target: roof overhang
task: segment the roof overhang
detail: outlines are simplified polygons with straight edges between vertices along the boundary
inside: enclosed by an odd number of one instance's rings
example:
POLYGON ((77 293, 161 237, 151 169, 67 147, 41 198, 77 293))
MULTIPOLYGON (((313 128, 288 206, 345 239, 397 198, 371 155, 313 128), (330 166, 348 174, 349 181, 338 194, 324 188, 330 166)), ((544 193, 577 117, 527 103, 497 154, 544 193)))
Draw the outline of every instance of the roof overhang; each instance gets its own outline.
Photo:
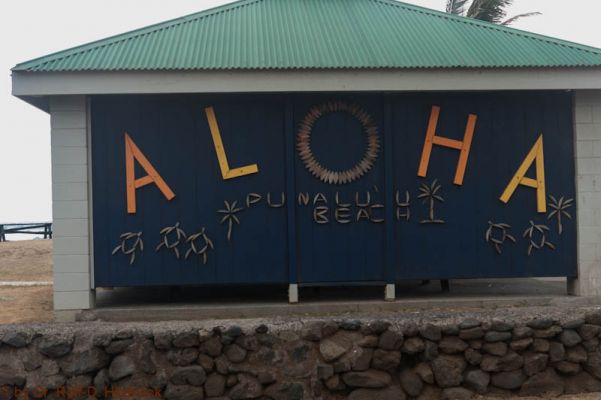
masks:
POLYGON ((405 70, 245 70, 219 71, 138 71, 116 72, 12 72, 12 94, 47 112, 47 97, 65 95, 134 94, 201 93, 298 92, 351 92, 374 91, 394 92, 461 91, 556 90, 601 90, 601 68, 544 68, 538 69, 427 69, 405 70))

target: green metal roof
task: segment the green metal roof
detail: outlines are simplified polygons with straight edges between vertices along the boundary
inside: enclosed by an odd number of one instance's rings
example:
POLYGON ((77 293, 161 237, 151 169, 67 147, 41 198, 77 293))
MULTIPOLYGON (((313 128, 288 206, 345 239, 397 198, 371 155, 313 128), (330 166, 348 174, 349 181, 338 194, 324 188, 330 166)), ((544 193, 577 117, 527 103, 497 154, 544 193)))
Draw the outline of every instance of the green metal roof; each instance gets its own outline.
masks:
POLYGON ((89 71, 286 69, 472 68, 593 67, 601 66, 601 50, 590 47, 432 10, 391 0, 242 0, 227 5, 133 31, 53 54, 17 65, 12 71, 48 72, 89 71))

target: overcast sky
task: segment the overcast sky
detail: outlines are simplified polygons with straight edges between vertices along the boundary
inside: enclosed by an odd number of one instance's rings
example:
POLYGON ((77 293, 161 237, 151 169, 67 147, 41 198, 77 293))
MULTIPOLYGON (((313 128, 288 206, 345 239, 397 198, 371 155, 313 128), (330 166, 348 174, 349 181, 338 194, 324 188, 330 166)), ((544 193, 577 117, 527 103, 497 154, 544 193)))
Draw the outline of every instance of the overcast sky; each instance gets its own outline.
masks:
MULTIPOLYGON (((11 96, 10 68, 20 62, 112 35, 230 2, 225 0, 30 0, 26 1, 11 1, 3 4, 0 22, 0 222, 38 222, 51 220, 51 187, 49 119, 47 114, 11 96)), ((601 0, 516 0, 509 15, 532 11, 540 11, 544 15, 521 20, 513 27, 590 45, 601 48, 601 25, 598 18, 601 13, 601 0)), ((444 9, 446 0, 410 0, 406 2, 440 10, 444 9)))

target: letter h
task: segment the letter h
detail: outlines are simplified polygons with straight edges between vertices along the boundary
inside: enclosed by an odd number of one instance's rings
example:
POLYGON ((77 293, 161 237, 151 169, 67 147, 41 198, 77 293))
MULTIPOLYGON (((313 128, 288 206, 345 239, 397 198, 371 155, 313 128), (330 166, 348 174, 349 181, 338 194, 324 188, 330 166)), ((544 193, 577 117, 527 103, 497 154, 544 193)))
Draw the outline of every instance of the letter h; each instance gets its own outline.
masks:
POLYGON ((471 147, 474 132, 477 120, 477 115, 473 114, 469 115, 463 141, 456 140, 436 135, 436 131, 441 108, 433 105, 430 117, 425 140, 421 159, 418 172, 418 176, 422 177, 426 177, 431 153, 433 145, 437 145, 454 149, 459 150, 460 154, 457 166, 454 180, 454 184, 458 185, 462 185, 471 147))

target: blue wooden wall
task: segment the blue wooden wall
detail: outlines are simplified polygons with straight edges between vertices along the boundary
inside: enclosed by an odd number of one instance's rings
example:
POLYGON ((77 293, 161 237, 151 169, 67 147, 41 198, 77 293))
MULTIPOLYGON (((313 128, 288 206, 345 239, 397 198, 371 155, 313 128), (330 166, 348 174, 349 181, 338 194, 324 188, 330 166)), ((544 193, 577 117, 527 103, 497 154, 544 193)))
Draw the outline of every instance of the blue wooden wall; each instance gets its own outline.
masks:
MULTIPOLYGON (((575 199, 572 96, 564 92, 381 94, 176 95, 164 96, 97 96, 92 99, 92 141, 95 283, 97 287, 205 284, 326 283, 371 283, 418 279, 478 278, 576 275, 576 223, 564 216, 562 235, 558 232, 556 219, 536 212, 536 189, 519 186, 508 205, 498 199, 540 134, 544 136, 545 167, 547 195, 575 199), (296 153, 295 142, 299 124, 311 107, 331 100, 359 104, 376 122, 382 147, 372 170, 358 181, 343 185, 329 185, 311 176, 296 153), (468 114, 479 115, 463 186, 452 184, 459 152, 438 146, 433 147, 427 178, 416 176, 432 105, 442 107, 436 134, 462 141, 468 114), (124 133, 129 135, 177 196, 168 202, 154 184, 137 189, 137 214, 127 214, 124 133), (161 239, 160 230, 178 223, 188 236, 204 228, 215 247, 209 251, 206 265, 200 257, 183 258, 190 245, 180 244, 181 259, 171 250, 154 251, 161 239), (259 173, 228 180, 222 178, 204 108, 213 106, 231 168, 257 163, 259 173), (445 202, 435 204, 436 217, 444 220, 445 224, 422 224, 429 207, 417 198, 420 185, 438 179, 445 202), (556 248, 535 250, 528 256, 528 238, 521 237, 531 221, 549 227, 546 237, 556 248), (516 243, 505 242, 500 255, 484 238, 489 222, 509 224, 516 243), (141 231, 144 247, 130 266, 130 257, 112 250, 120 244, 120 234, 141 231), (355 194, 363 200, 369 190, 372 204, 382 204, 373 220, 383 218, 385 222, 356 221, 355 194), (231 240, 227 241, 227 223, 220 224, 225 201, 237 201, 240 224, 234 224, 231 240), (395 191, 410 193, 410 219, 396 220, 395 191), (313 199, 319 192, 328 200, 328 224, 315 223, 313 199), (351 224, 335 222, 336 191, 341 202, 352 203, 351 224), (286 197, 286 206, 277 208, 267 205, 267 192, 277 204, 283 192, 286 197), (259 203, 246 207, 246 196, 256 192, 263 197, 259 203), (310 194, 309 205, 299 205, 296 198, 300 192, 310 194)), ((350 168, 361 157, 365 148, 365 136, 358 121, 346 113, 337 113, 321 118, 313 129, 311 144, 315 157, 332 169, 350 168)), ((143 177, 146 173, 138 166, 135 177, 143 177)), ((575 219, 575 205, 567 210, 575 219)), ((527 175, 534 178, 534 167, 527 175)))

